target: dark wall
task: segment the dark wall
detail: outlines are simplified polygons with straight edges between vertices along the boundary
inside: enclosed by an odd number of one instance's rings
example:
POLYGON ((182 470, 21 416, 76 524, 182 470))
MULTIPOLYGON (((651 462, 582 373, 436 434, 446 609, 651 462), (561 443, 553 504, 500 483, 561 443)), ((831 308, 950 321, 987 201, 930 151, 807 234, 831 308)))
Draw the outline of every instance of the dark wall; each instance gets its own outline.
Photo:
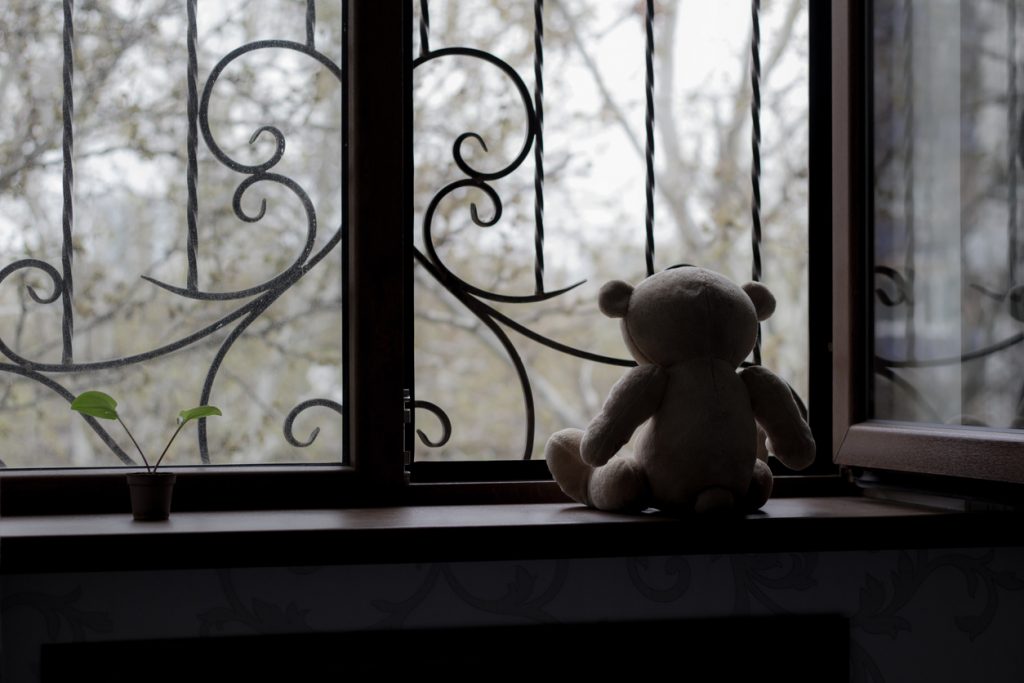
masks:
MULTIPOLYGON (((44 643, 228 636, 270 634, 610 621, 663 620, 752 615, 842 615, 849 620, 849 650, 852 681, 1024 681, 1024 548, 998 548, 716 556, 617 558, 412 565, 372 565, 5 576, 0 587, 0 619, 3 683, 39 681, 40 652, 44 643)), ((787 660, 801 657, 803 642, 793 642, 764 663, 770 680, 787 674, 787 660)), ((595 657, 611 645, 594 643, 595 657)), ((737 642, 737 658, 751 651, 737 642)), ((573 647, 571 656, 585 656, 573 647)))

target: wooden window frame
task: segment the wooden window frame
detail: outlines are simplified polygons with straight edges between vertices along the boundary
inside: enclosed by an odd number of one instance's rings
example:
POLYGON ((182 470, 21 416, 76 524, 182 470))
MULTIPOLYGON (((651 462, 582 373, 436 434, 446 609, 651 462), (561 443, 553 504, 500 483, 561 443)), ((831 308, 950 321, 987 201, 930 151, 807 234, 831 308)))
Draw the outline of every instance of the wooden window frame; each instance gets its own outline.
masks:
POLYGON ((872 2, 853 0, 838 0, 832 3, 832 94, 833 126, 832 145, 833 171, 832 180, 833 264, 834 271, 833 308, 834 361, 833 366, 833 459, 839 466, 990 482, 1024 484, 1024 432, 899 422, 870 419, 868 412, 870 390, 872 322, 871 294, 873 290, 871 274, 872 204, 869 158, 871 141, 870 38, 872 2))

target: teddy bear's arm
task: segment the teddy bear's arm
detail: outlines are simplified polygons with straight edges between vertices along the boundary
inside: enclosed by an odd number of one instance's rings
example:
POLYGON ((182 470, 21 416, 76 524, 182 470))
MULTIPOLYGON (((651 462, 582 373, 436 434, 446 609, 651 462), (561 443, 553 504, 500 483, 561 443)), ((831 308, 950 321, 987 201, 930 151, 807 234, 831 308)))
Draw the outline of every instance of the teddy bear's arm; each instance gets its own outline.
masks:
POLYGON ((661 402, 669 374, 658 365, 643 365, 631 369, 613 386, 600 413, 591 422, 584 434, 580 448, 581 457, 584 462, 594 467, 604 465, 629 439, 637 427, 653 414, 661 402))
POLYGON ((814 461, 815 445, 810 429, 800 413, 789 386, 769 370, 761 366, 753 366, 741 370, 739 374, 748 389, 755 418, 768 436, 767 448, 785 465, 794 470, 804 469, 814 461))

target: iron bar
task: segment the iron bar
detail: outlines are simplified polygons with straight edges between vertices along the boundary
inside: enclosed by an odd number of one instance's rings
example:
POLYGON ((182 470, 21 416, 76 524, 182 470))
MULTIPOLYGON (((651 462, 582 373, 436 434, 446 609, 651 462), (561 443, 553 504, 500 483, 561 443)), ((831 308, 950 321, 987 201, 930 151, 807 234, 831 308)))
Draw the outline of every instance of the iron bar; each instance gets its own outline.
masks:
POLYGON ((62 216, 62 273, 61 284, 63 289, 62 336, 62 363, 67 364, 73 363, 73 341, 74 323, 73 300, 73 242, 74 206, 74 129, 73 121, 74 111, 74 49, 73 0, 63 0, 63 56, 62 77, 63 93, 62 116, 62 145, 63 165, 62 188, 63 197, 62 216))
MULTIPOLYGON (((751 178, 752 195, 751 206, 752 230, 751 238, 752 250, 752 280, 760 283, 762 276, 761 242, 762 238, 760 178, 761 174, 761 157, 760 153, 761 139, 760 113, 761 103, 760 83, 761 79, 760 42, 760 0, 752 0, 751 17, 752 22, 751 43, 751 89, 752 93, 751 108, 751 149, 752 155, 751 178)), ((758 324, 753 356, 754 365, 761 365, 761 350, 762 336, 761 325, 758 324)))
POLYGON ((419 22, 420 44, 420 58, 426 57, 430 52, 429 34, 430 30, 430 24, 429 5, 428 0, 420 0, 420 15, 419 22))
POLYGON ((905 284, 907 292, 905 299, 905 335, 907 347, 907 356, 912 359, 916 354, 915 303, 914 291, 916 260, 915 191, 915 158, 914 135, 915 126, 914 91, 914 65, 913 0, 905 0, 904 24, 903 28, 904 58, 903 72, 904 84, 905 147, 903 172, 904 176, 904 217, 906 236, 904 262, 905 284))
POLYGON ((534 151, 535 172, 534 179, 535 209, 535 290, 538 295, 544 292, 544 161, 544 110, 543 106, 544 88, 543 74, 544 56, 543 50, 544 34, 543 14, 544 8, 543 0, 535 0, 534 5, 534 75, 535 79, 534 106, 537 121, 534 151))
POLYGON ((1009 288, 1017 286, 1016 272, 1019 248, 1018 243, 1018 187, 1017 149, 1019 144, 1018 133, 1017 53, 1016 31, 1017 27, 1017 0, 1007 0, 1007 83, 1008 95, 1007 128, 1009 138, 1007 147, 1008 219, 1008 266, 1009 288))
POLYGON ((311 49, 315 49, 316 12, 315 0, 307 0, 306 5, 305 25, 306 31, 306 45, 311 49))
MULTIPOLYGON (((350 72, 349 64, 345 62, 345 68, 341 72, 341 147, 343 158, 341 165, 341 181, 338 198, 341 209, 341 225, 337 235, 340 242, 341 290, 341 318, 347 326, 351 312, 349 289, 345 284, 349 282, 350 264, 350 240, 346 238, 349 221, 349 203, 348 199, 350 166, 347 155, 350 145, 350 90, 349 86, 350 72)), ((351 381, 352 371, 349 360, 352 356, 351 345, 351 336, 346 332, 341 335, 342 406, 351 406, 351 381)), ((341 32, 342 54, 346 60, 350 53, 351 25, 346 19, 351 16, 349 4, 351 0, 342 0, 342 16, 346 18, 342 23, 341 32)), ((345 437, 341 454, 342 464, 347 466, 351 464, 351 441, 345 437)), ((349 410, 344 410, 341 417, 343 435, 351 434, 349 410)))
POLYGON ((653 22, 654 18, 654 0, 646 0, 645 27, 645 153, 646 172, 645 193, 645 255, 647 276, 653 275, 655 271, 654 261, 655 255, 654 226, 654 197, 655 185, 654 162, 655 149, 654 130, 655 117, 654 100, 654 70, 653 66, 654 38, 653 22))
POLYGON ((192 292, 198 292, 198 263, 197 259, 198 245, 198 192, 197 188, 198 172, 197 148, 198 144, 198 91, 197 38, 197 0, 187 0, 187 113, 187 170, 186 174, 187 192, 186 216, 187 220, 187 289, 192 292))

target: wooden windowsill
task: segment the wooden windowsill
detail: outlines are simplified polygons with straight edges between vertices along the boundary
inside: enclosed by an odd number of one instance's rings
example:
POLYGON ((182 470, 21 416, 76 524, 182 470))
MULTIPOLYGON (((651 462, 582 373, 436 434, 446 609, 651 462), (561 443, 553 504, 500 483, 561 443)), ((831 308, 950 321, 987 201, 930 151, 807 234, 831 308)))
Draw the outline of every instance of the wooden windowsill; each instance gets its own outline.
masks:
POLYGON ((886 549, 890 548, 1024 545, 1020 515, 1008 513, 964 513, 859 497, 774 498, 758 513, 741 518, 681 519, 654 513, 631 515, 605 513, 570 504, 445 505, 327 510, 174 513, 168 522, 133 522, 128 514, 0 518, 0 573, 145 570, 235 566, 282 566, 648 555, 886 549))

